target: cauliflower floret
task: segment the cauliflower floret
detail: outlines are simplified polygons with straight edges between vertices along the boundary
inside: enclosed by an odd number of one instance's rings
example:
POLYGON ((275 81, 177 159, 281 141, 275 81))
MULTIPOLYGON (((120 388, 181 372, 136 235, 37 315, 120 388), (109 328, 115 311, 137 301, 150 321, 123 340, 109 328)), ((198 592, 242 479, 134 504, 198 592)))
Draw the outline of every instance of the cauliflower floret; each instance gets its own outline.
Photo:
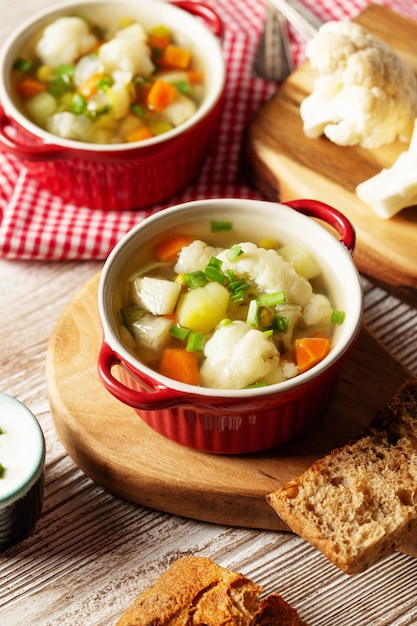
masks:
POLYGON ((43 32, 42 36, 36 45, 35 51, 45 65, 57 66, 61 64, 73 64, 80 57, 93 49, 97 42, 97 38, 91 33, 87 22, 81 18, 77 17, 61 17, 45 28, 43 32))
POLYGON ((242 389, 272 374, 273 382, 280 382, 283 378, 282 370, 279 364, 279 354, 273 342, 268 339, 262 332, 253 328, 241 321, 234 321, 228 325, 220 327, 206 344, 204 350, 205 360, 201 369, 201 378, 203 386, 214 388, 242 389))
POLYGON ((275 250, 259 248, 253 243, 248 242, 238 244, 244 253, 231 262, 227 259, 228 249, 217 255, 222 261, 222 271, 232 269, 236 277, 246 277, 256 285, 261 292, 272 293, 280 291, 284 291, 288 301, 303 307, 311 300, 312 288, 309 281, 297 273, 292 265, 284 260, 275 250))
POLYGON ((151 59, 151 54, 146 42, 146 36, 140 24, 135 23, 130 26, 117 32, 114 38, 101 46, 98 53, 99 59, 103 63, 106 73, 112 74, 116 70, 121 70, 129 72, 133 75, 139 74, 145 76, 149 76, 155 69, 151 59))
POLYGON ((322 294, 313 294, 311 300, 304 309, 303 314, 303 319, 306 325, 312 327, 320 327, 325 332, 329 332, 330 328, 330 321, 333 310, 333 308, 328 298, 322 294))
POLYGON ((411 69, 396 53, 392 48, 374 36, 361 26, 352 22, 333 21, 322 25, 316 37, 306 46, 306 54, 313 68, 317 70, 319 75, 315 80, 313 93, 302 102, 300 109, 305 134, 310 137, 318 137, 323 133, 333 142, 339 145, 359 145, 365 148, 375 148, 398 139, 408 141, 412 133, 414 119, 417 115, 417 78, 411 69))
POLYGON ((46 125, 48 131, 53 134, 63 138, 81 141, 84 140, 90 131, 93 123, 86 117, 82 115, 76 115, 68 111, 62 111, 54 114, 48 118, 46 125))
POLYGON ((180 253, 174 269, 176 273, 186 273, 199 270, 203 271, 213 256, 217 256, 221 250, 221 248, 216 248, 208 245, 204 242, 200 240, 194 240, 190 245, 183 247, 180 253))

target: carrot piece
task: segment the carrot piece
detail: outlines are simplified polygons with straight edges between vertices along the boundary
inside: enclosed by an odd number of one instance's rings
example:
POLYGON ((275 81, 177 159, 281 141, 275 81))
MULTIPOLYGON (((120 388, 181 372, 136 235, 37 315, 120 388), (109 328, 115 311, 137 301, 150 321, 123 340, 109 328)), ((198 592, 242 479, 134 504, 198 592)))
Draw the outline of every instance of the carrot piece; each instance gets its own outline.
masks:
POLYGON ((154 33, 149 36, 148 43, 151 48, 156 48, 160 50, 164 50, 170 43, 170 33, 154 33))
POLYGON ((163 261, 169 262, 176 261, 179 253, 184 246, 188 246, 194 241, 194 237, 186 235, 181 234, 179 235, 174 235, 168 239, 164 240, 155 247, 155 251, 158 257, 163 261))
POLYGON ((17 88, 18 93, 23 99, 27 99, 46 91, 46 84, 30 77, 26 77, 18 83, 17 88))
POLYGON ((189 384, 196 385, 200 385, 200 375, 198 365, 197 356, 195 352, 188 352, 182 348, 166 348, 163 353, 162 356, 159 369, 161 374, 178 381, 189 384))
POLYGON ((142 126, 137 128, 130 133, 126 136, 126 141, 129 142, 141 141, 150 138, 154 136, 150 129, 144 126, 142 126))
POLYGON ((204 79, 204 74, 202 71, 194 70, 188 70, 186 73, 190 84, 195 84, 202 83, 204 79))
POLYGON ((169 104, 174 100, 177 95, 177 88, 172 84, 162 80, 158 79, 152 86, 147 95, 146 102, 148 107, 156 112, 160 112, 169 104))
POLYGON ((295 340, 295 359, 300 373, 309 369, 323 360, 330 350, 331 344, 329 337, 307 337, 295 340))
POLYGON ((88 98, 98 91, 98 84, 100 80, 105 76, 101 73, 96 73, 91 75, 78 87, 77 92, 84 96, 86 98, 88 98))
POLYGON ((161 57, 158 61, 158 64, 163 67, 168 68, 182 69, 184 70, 188 68, 191 61, 191 52, 188 50, 179 46, 173 44, 169 44, 163 51, 161 57))

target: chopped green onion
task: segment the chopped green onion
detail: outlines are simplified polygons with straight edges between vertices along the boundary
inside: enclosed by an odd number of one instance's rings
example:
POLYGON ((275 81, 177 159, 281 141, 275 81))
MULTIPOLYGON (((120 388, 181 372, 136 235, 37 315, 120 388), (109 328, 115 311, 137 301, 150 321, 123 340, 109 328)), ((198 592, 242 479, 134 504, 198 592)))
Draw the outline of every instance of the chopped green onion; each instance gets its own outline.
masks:
POLYGON ((210 260, 208 264, 209 266, 214 267, 218 269, 221 269, 223 263, 221 259, 218 258, 213 256, 210 260))
POLYGON ((145 110, 140 105, 136 104, 132 104, 130 107, 131 112, 136 115, 136 116, 141 117, 145 115, 145 110))
POLYGON ((114 84, 110 76, 106 76, 102 78, 97 82, 97 88, 100 90, 102 90, 106 88, 107 87, 112 87, 113 83, 114 84))
POLYGON ((226 256, 229 261, 230 262, 234 262, 242 253, 243 255, 243 251, 241 248, 238 244, 235 244, 227 251, 226 256))
POLYGON ((212 256, 210 260, 205 269, 205 274, 208 279, 213 280, 222 284, 226 281, 226 276, 221 270, 222 265, 222 261, 216 257, 212 256))
POLYGON ((207 265, 204 272, 206 276, 209 280, 215 281, 221 284, 223 284, 224 283, 226 279, 226 275, 220 270, 213 266, 209 264, 210 265, 207 265))
POLYGON ((61 64, 56 68, 56 72, 58 76, 65 76, 69 78, 72 78, 75 72, 75 65, 65 64, 61 64))
POLYGON ((258 322, 259 305, 259 301, 257 300, 251 300, 249 304, 247 316, 246 321, 246 323, 253 326, 257 326, 258 322))
POLYGON ((211 221, 211 232, 213 233, 227 231, 231 231, 233 227, 232 222, 228 221, 211 221))
POLYGON ((224 272, 226 276, 229 281, 229 283, 233 283, 233 282, 235 279, 233 270, 229 269, 230 270, 225 270, 225 272, 224 272))
POLYGON ((242 278, 229 283, 229 289, 233 292, 239 291, 239 290, 250 287, 250 285, 242 278))
POLYGON ((169 334, 178 339, 183 340, 183 341, 187 339, 191 331, 189 329, 182 327, 178 324, 174 324, 169 330, 169 334))
POLYGON ((286 304, 286 299, 285 292, 283 291, 273 293, 269 294, 262 294, 259 299, 261 306, 274 306, 280 304, 286 304))
POLYGON ((340 310, 333 310, 332 314, 331 315, 331 323, 337 324, 341 324, 344 322, 345 318, 345 312, 340 310))
POLYGON ((264 331, 263 330, 263 334, 267 337, 265 338, 269 338, 273 335, 274 331, 271 329, 268 330, 264 331))
POLYGON ((229 288, 233 295, 231 297, 232 302, 242 302, 244 301, 247 289, 250 289, 251 285, 245 282, 243 278, 239 280, 234 282, 229 285, 229 288))
POLYGON ((0 479, 3 475, 5 470, 5 468, 1 462, 0 464, 0 479))
POLYGON ((180 81, 172 83, 177 89, 181 94, 186 95, 190 93, 191 92, 191 88, 190 84, 186 81, 180 81))
POLYGON ((4 432, 0 426, 0 435, 4 433, 4 432))
POLYGON ((195 289, 204 286, 208 281, 207 277, 203 271, 198 270, 193 272, 185 274, 185 281, 187 285, 190 289, 195 289))
POLYGON ((71 103, 71 110, 75 115, 79 115, 81 114, 86 110, 87 106, 87 102, 85 98, 79 93, 75 93, 72 98, 71 103))
POLYGON ((14 62, 12 68, 17 71, 26 72, 30 69, 32 65, 32 61, 21 58, 17 58, 14 62))
POLYGON ((189 334, 186 347, 186 351, 191 352, 201 351, 203 349, 205 342, 205 335, 197 332, 191 331, 189 334))
POLYGON ((219 326, 222 327, 230 325, 232 322, 233 321, 229 318, 224 318, 219 322, 219 326))
POLYGON ((289 324, 290 323, 289 318, 284 317, 280 316, 276 316, 273 323, 273 329, 277 332, 286 333, 288 332, 289 324))

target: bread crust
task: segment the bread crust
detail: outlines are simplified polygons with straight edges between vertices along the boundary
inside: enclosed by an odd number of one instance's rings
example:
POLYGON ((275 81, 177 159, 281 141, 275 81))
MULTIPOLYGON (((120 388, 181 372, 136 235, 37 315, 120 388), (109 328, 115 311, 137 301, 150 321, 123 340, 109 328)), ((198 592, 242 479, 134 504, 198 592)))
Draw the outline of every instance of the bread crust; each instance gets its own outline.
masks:
POLYGON ((404 383, 384 408, 377 412, 373 420, 361 437, 332 452, 316 462, 305 472, 266 497, 267 501, 293 531, 308 541, 319 550, 332 562, 349 575, 364 571, 383 557, 391 553, 417 530, 417 379, 411 379, 404 383))
POLYGON ((297 611, 276 594, 271 600, 266 599, 260 602, 261 587, 241 574, 219 566, 209 558, 201 557, 181 557, 148 588, 144 590, 127 610, 122 615, 115 626, 272 626, 279 624, 286 626, 307 626, 299 617, 297 611))

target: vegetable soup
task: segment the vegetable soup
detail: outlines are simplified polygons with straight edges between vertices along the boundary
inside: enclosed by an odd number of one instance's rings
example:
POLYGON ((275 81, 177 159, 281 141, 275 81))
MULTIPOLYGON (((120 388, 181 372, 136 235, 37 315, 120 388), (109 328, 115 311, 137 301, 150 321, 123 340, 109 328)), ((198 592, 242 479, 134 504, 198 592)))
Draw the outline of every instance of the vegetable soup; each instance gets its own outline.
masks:
POLYGON ((276 240, 260 233, 255 242, 254 232, 250 242, 244 235, 248 230, 237 228, 229 221, 212 221, 209 225, 184 228, 153 240, 126 269, 115 304, 120 338, 125 347, 143 363, 163 375, 188 384, 218 389, 244 389, 274 384, 292 378, 316 365, 331 351, 334 329, 344 321, 345 312, 334 307, 321 267, 310 250, 296 242, 276 240))
POLYGON ((63 16, 45 27, 21 53, 13 65, 13 84, 23 112, 37 125, 55 135, 68 139, 99 144, 112 144, 137 142, 166 133, 185 122, 197 111, 204 94, 204 74, 188 46, 178 43, 168 25, 158 25, 148 31, 137 21, 124 17, 114 28, 105 30, 82 16, 63 16))

